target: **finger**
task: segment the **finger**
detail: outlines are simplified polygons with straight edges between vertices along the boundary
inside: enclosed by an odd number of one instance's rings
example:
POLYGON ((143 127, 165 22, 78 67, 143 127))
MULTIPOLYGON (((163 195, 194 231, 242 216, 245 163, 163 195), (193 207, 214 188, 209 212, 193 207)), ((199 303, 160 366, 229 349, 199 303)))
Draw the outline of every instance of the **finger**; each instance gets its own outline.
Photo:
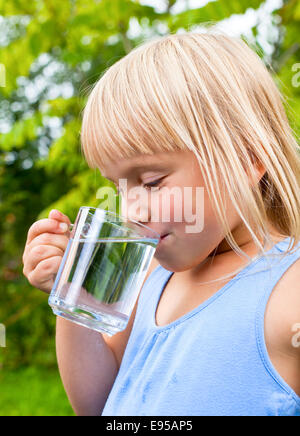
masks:
POLYGON ((64 233, 68 231, 68 228, 67 223, 58 221, 58 220, 46 218, 38 221, 33 224, 29 229, 26 244, 28 244, 39 235, 47 232, 60 233, 64 233))
POLYGON ((58 221, 67 223, 69 226, 71 223, 71 222, 68 216, 64 214, 58 210, 56 209, 52 209, 50 212, 48 217, 52 219, 58 220, 58 221))
POLYGON ((42 261, 37 265, 35 269, 28 274, 28 280, 31 284, 33 286, 39 288, 39 286, 42 286, 44 282, 48 282, 51 275, 56 275, 60 265, 62 258, 59 256, 55 256, 48 259, 46 259, 42 261))
POLYGON ((27 246, 26 249, 27 250, 26 257, 31 256, 31 251, 33 247, 38 246, 48 245, 53 246, 59 248, 64 252, 66 249, 69 242, 69 238, 65 235, 64 234, 60 235, 52 233, 42 233, 34 238, 27 246))
POLYGON ((66 223, 68 225, 68 229, 66 232, 69 237, 72 229, 70 226, 72 226, 72 224, 68 216, 56 209, 52 209, 49 214, 49 218, 54 219, 62 223, 66 223))
POLYGON ((23 274, 27 275, 28 274, 35 269, 39 262, 43 261, 44 260, 55 256, 59 256, 62 258, 64 254, 64 251, 59 248, 54 246, 44 245, 39 245, 32 247, 30 251, 30 256, 27 256, 27 259, 24 265, 23 274))
POLYGON ((30 242, 26 244, 22 259, 25 268, 32 255, 31 251, 33 247, 40 246, 53 246, 60 249, 64 252, 66 250, 69 240, 69 231, 65 234, 61 234, 61 235, 53 233, 43 233, 37 236, 30 242))

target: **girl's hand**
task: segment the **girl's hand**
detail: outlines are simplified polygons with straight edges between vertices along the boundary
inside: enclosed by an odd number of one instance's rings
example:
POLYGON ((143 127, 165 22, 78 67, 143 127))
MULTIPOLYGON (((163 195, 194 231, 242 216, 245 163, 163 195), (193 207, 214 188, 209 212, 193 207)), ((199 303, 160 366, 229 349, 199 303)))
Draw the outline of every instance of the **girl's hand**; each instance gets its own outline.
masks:
POLYGON ((71 223, 68 217, 55 209, 50 212, 48 219, 43 219, 36 222, 29 229, 25 248, 22 259, 24 264, 23 273, 27 278, 31 285, 47 293, 50 293, 63 256, 69 241, 70 233, 69 227, 71 223))

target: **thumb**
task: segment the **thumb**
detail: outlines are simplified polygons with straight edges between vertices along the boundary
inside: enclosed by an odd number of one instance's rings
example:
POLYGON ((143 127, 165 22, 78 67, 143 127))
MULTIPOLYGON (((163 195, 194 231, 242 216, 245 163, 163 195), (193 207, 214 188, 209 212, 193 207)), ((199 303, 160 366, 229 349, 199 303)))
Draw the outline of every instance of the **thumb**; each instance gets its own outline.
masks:
POLYGON ((52 209, 49 214, 49 218, 57 220, 57 221, 67 223, 69 226, 71 223, 71 222, 67 215, 65 215, 56 209, 52 209))

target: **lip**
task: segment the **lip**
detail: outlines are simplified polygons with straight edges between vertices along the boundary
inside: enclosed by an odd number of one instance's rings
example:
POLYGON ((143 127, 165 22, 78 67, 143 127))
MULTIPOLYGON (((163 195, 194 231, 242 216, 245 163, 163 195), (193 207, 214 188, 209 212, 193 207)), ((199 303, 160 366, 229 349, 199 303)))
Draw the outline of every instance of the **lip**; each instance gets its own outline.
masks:
POLYGON ((159 246, 164 245, 164 241, 167 241, 168 239, 168 235, 169 237, 170 233, 166 233, 168 234, 161 235, 159 242, 157 247, 161 247, 159 246))
POLYGON ((164 234, 160 236, 160 240, 163 240, 167 235, 168 237, 169 233, 165 233, 167 234, 164 234))

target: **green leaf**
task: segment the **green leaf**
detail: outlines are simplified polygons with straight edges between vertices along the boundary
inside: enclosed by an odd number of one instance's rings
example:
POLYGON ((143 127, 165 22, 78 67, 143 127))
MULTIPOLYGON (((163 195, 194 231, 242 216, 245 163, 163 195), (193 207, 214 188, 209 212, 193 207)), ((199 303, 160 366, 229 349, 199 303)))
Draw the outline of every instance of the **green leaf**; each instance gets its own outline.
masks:
POLYGON ((37 112, 32 118, 21 120, 15 123, 12 128, 10 132, 7 133, 0 136, 0 150, 6 151, 10 151, 16 148, 18 149, 22 148, 27 141, 29 142, 34 140, 37 136, 38 127, 42 126, 41 125, 41 114, 37 112))
POLYGON ((233 14, 242 14, 249 8, 257 9, 264 2, 260 0, 233 0, 229 2, 228 0, 220 0, 216 1, 211 1, 201 8, 187 10, 176 15, 170 15, 167 20, 168 26, 172 33, 180 28, 189 28, 192 26, 208 22, 217 22, 229 17, 233 14))

